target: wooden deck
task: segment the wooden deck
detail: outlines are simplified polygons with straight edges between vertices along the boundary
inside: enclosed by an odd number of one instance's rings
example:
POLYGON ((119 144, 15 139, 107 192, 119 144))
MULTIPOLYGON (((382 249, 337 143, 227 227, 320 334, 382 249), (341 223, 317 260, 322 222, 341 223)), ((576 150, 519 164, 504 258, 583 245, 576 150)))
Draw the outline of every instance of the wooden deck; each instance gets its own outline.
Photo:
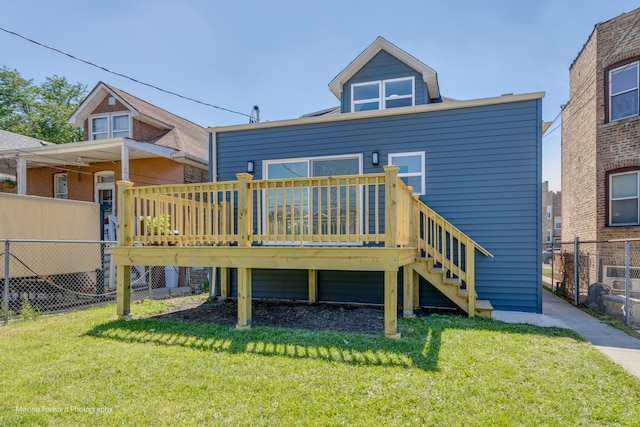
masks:
POLYGON ((251 269, 303 269, 309 271, 309 302, 317 301, 317 270, 384 271, 385 336, 399 337, 397 326, 398 271, 403 267, 403 316, 411 316, 418 303, 419 274, 425 278, 470 315, 491 315, 490 302, 477 303, 474 282, 475 250, 486 256, 490 254, 420 201, 398 176, 398 166, 386 166, 385 174, 253 181, 251 175, 239 173, 237 181, 173 186, 134 187, 130 182, 118 181, 118 203, 119 209, 118 246, 113 248, 114 262, 122 273, 117 276, 117 310, 119 316, 128 316, 130 308, 130 267, 136 265, 208 266, 222 268, 223 284, 230 268, 238 268, 238 329, 251 327, 251 269))

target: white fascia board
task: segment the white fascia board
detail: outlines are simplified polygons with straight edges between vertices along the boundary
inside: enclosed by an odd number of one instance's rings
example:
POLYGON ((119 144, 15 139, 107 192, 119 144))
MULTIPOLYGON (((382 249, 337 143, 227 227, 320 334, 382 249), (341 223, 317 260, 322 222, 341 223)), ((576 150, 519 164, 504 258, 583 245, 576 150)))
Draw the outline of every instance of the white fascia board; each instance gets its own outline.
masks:
POLYGON ((134 117, 138 115, 138 112, 130 105, 108 88, 104 83, 100 82, 77 108, 68 120, 69 124, 80 127, 84 125, 84 121, 90 116, 92 111, 97 107, 102 99, 101 95, 102 91, 106 92, 108 95, 113 96, 129 110, 131 116, 134 117))
POLYGON ((215 127, 209 127, 207 132, 214 132, 219 133, 248 130, 253 130, 310 124, 325 123, 402 115, 433 112, 503 104, 541 99, 545 96, 545 92, 535 92, 526 94, 508 95, 463 101, 440 103, 435 103, 379 110, 373 110, 358 112, 344 113, 333 115, 306 117, 295 119, 227 126, 215 127))
POLYGON ((434 99, 440 97, 436 71, 382 37, 379 37, 369 46, 329 83, 329 87, 332 93, 339 99, 341 98, 342 89, 344 84, 352 77, 381 50, 385 51, 410 67, 420 72, 423 76, 423 80, 427 84, 430 98, 434 99))

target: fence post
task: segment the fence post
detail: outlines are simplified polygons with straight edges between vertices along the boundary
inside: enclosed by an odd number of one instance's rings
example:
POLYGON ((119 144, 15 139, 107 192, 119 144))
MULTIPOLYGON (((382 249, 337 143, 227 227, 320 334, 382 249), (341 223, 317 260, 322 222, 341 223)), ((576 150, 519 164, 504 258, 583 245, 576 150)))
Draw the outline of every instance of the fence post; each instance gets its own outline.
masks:
POLYGON ((579 300, 580 280, 579 275, 580 271, 579 262, 579 238, 575 235, 574 242, 574 305, 578 307, 579 300))
POLYGON ((629 327, 629 307, 630 285, 630 242, 628 239, 625 243, 625 326, 629 327))
POLYGON ((10 244, 8 239, 5 240, 4 265, 4 279, 3 302, 3 307, 4 325, 8 325, 9 309, 9 286, 10 282, 9 273, 9 256, 10 244))

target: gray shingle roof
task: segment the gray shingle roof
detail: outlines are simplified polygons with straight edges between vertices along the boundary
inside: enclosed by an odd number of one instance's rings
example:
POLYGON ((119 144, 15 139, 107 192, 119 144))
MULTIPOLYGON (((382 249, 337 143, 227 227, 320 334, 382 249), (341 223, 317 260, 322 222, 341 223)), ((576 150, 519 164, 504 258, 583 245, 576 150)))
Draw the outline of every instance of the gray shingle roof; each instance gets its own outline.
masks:
POLYGON ((47 145, 51 145, 51 143, 37 139, 18 134, 11 132, 0 130, 0 151, 5 150, 19 149, 26 148, 35 147, 39 147, 47 145))

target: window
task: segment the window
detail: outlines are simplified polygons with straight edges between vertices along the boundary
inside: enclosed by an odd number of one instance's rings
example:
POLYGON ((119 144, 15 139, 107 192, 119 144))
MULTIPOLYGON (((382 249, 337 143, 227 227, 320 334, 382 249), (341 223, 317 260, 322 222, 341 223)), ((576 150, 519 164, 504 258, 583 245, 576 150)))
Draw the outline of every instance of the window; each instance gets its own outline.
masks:
MULTIPOLYGON (((266 210, 265 219, 269 234, 277 234, 281 232, 300 234, 305 234, 309 232, 309 212, 313 215, 330 210, 335 213, 329 224, 330 218, 323 218, 318 224, 314 222, 314 228, 319 225, 324 230, 329 230, 333 233, 355 233, 357 221, 355 216, 358 193, 356 185, 329 188, 313 189, 310 196, 310 188, 286 188, 270 190, 263 195, 266 199, 264 205, 266 210), (348 224, 343 221, 338 224, 337 217, 350 219, 348 224), (281 226, 286 230, 275 230, 281 226)), ((361 174, 362 155, 336 157, 271 160, 264 162, 264 179, 277 179, 355 175, 361 174)), ((313 233, 318 233, 318 229, 314 229, 313 233)))
POLYGON ((552 217, 552 206, 547 206, 547 218, 549 221, 552 217))
POLYGON ((546 243, 552 243, 552 230, 548 229, 547 228, 546 239, 546 243))
POLYGON ((415 80, 413 76, 408 78, 403 78, 383 80, 363 83, 356 83, 351 86, 352 104, 351 112, 392 108, 415 105, 414 89, 415 85, 415 80))
POLYGON ((95 174, 95 202, 101 204, 113 205, 113 196, 115 192, 115 173, 112 171, 103 171, 95 174))
POLYGON ((129 114, 115 114, 111 115, 91 117, 90 139, 95 140, 124 137, 130 137, 130 118, 129 114))
POLYGON ((617 226, 618 225, 637 225, 640 223, 639 214, 639 199, 638 195, 639 181, 639 172, 629 172, 613 174, 609 175, 609 204, 609 225, 617 226))
POLYGON ((554 220, 554 228, 557 230, 561 229, 561 218, 560 216, 556 216, 554 220))
POLYGON ((59 174, 54 174, 54 197, 58 199, 68 199, 67 173, 61 173, 59 174))
POLYGON ((413 186, 413 194, 420 195, 425 195, 425 152, 414 152, 410 153, 401 153, 389 154, 389 164, 400 166, 398 176, 409 186, 413 186))
POLYGON ((638 115, 640 106, 638 94, 639 90, 639 62, 636 61, 620 67, 610 70, 608 75, 609 81, 609 115, 610 121, 618 120, 638 115))

